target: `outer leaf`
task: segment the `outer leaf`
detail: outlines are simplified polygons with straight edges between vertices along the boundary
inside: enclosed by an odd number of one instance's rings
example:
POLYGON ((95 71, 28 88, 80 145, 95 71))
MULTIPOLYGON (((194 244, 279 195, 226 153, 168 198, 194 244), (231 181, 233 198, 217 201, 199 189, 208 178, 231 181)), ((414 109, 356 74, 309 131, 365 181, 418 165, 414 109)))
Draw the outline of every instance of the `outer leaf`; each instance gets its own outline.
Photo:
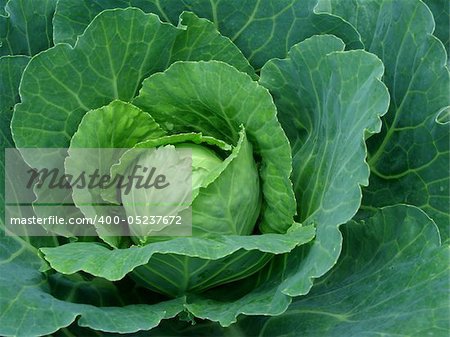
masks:
POLYGON ((450 45, 450 19, 449 21, 450 13, 450 3, 445 0, 423 0, 427 5, 433 13, 435 24, 435 28, 433 34, 440 39, 446 48, 447 54, 448 59, 450 59, 450 51, 449 53, 450 45))
POLYGON ((258 336, 358 336, 420 336, 424 335, 447 336, 450 329, 448 318, 450 313, 448 302, 449 284, 449 257, 450 251, 448 246, 440 247, 439 236, 436 225, 421 211, 415 207, 401 206, 394 206, 381 209, 368 219, 349 222, 343 229, 345 245, 339 261, 335 268, 315 284, 308 296, 300 298, 294 302, 285 314, 265 320, 249 318, 242 321, 241 327, 252 335, 259 331, 258 336), (265 321, 261 328, 261 321, 265 321))
POLYGON ((368 0, 352 1, 331 1, 331 10, 354 24, 360 33, 367 48, 381 58, 386 68, 384 80, 389 89, 392 99, 388 114, 384 117, 382 132, 369 141, 371 176, 370 185, 365 191, 363 205, 378 207, 401 202, 416 205, 428 213, 439 227, 444 241, 450 237, 449 218, 450 211, 449 174, 450 167, 449 146, 449 125, 436 122, 437 114, 450 104, 449 89, 450 85, 445 53, 443 45, 432 35, 434 24, 430 10, 420 1, 368 0), (396 45, 397 51, 393 53, 391 47, 396 45))
MULTIPOLYGON (((83 118, 76 133, 72 137, 70 144, 70 149, 105 148, 127 149, 142 141, 154 138, 158 138, 166 134, 150 115, 131 104, 117 100, 106 106, 96 110, 89 111, 83 118)), ((107 163, 101 161, 102 158, 97 158, 98 165, 94 167, 99 167, 100 163, 108 168, 117 161, 108 159, 107 163)), ((74 160, 79 160, 82 158, 74 158, 74 160)))
POLYGON ((188 12, 183 12, 180 16, 178 27, 184 27, 186 30, 179 35, 175 43, 174 50, 171 58, 171 62, 183 60, 187 60, 198 61, 211 59, 225 62, 248 74, 253 78, 257 78, 255 71, 241 52, 230 40, 219 33, 212 22, 205 19, 198 18, 195 14, 188 12))
MULTIPOLYGON (((10 122, 14 105, 19 101, 19 96, 18 89, 22 73, 29 60, 29 58, 25 56, 17 56, 15 57, 1 57, 0 60, 0 204, 4 205, 5 181, 5 148, 10 148, 14 147, 10 129, 10 122)), ((0 219, 4 220, 4 207, 0 207, 0 219)))
POLYGON ((261 158, 261 173, 263 196, 263 212, 261 228, 263 232, 271 231, 284 232, 292 225, 292 218, 295 211, 295 202, 289 178, 291 170, 291 156, 288 141, 276 118, 276 109, 269 93, 255 82, 247 75, 222 62, 212 61, 208 62, 177 62, 163 73, 156 74, 145 80, 139 95, 133 102, 154 117, 156 121, 173 133, 195 131, 221 139, 232 144, 237 144, 239 125, 243 124, 255 154, 261 158))
POLYGON ((297 252, 305 255, 297 273, 288 278, 285 282, 284 293, 291 295, 305 294, 311 286, 311 278, 320 276, 330 269, 336 261, 340 251, 342 239, 337 227, 351 219, 358 209, 361 201, 360 185, 367 185, 369 172, 365 159, 366 153, 363 134, 378 132, 381 126, 379 116, 385 113, 389 99, 386 88, 380 81, 383 71, 383 66, 379 59, 373 55, 363 51, 342 52, 344 46, 341 40, 333 36, 315 36, 298 44, 292 48, 287 59, 270 61, 261 70, 261 83, 269 88, 273 95, 279 112, 279 118, 291 142, 293 150, 293 180, 301 221, 307 223, 315 223, 317 227, 317 237, 309 252, 297 252))
POLYGON ((15 140, 18 147, 67 147, 83 116, 87 111, 104 105, 115 99, 131 100, 146 74, 163 69, 168 60, 171 46, 176 36, 177 31, 173 26, 160 24, 158 18, 152 15, 146 15, 136 9, 108 11, 99 16, 90 26, 74 48, 61 44, 33 58, 25 72, 21 87, 22 102, 16 108, 12 126, 15 140))
POLYGON ((14 106, 19 100, 19 85, 23 71, 28 63, 30 57, 24 56, 6 56, 0 58, 0 128, 0 144, 2 148, 13 147, 13 141, 11 136, 11 132, 9 127, 13 112, 14 106))
MULTIPOLYGON (((147 13, 155 13, 156 7, 149 1, 140 1, 143 5, 140 6, 132 4, 129 0, 104 0, 82 1, 70 1, 59 2, 57 6, 57 15, 55 15, 54 24, 54 37, 55 43, 68 43, 72 45, 76 43, 78 36, 82 34, 91 21, 100 13, 104 10, 111 9, 134 7, 140 8, 147 13), (147 8, 145 5, 151 6, 147 8)), ((176 17, 174 22, 172 23, 176 23, 176 17)), ((169 20, 165 20, 166 22, 170 22, 169 20)))
MULTIPOLYGON (((164 70, 171 61, 171 54, 183 47, 177 48, 176 39, 185 40, 181 37, 186 33, 186 29, 178 29, 171 25, 161 23, 155 15, 144 14, 140 9, 131 9, 105 11, 94 20, 73 48, 65 44, 58 45, 34 57, 25 71, 21 87, 22 103, 16 107, 12 125, 15 140, 18 147, 67 147, 69 142, 84 114, 89 110, 101 107, 115 99, 130 101, 137 92, 143 79, 153 72, 164 70)), ((187 55, 191 59, 209 59, 214 56, 204 49, 196 49, 187 55)), ((207 41, 211 42, 211 36, 204 34, 207 41)), ((209 28, 205 22, 204 29, 209 28)))
POLYGON ((256 261, 267 262, 267 258, 274 254, 281 254, 290 251, 296 247, 311 241, 314 236, 314 228, 310 226, 305 227, 298 226, 286 234, 268 234, 251 236, 217 235, 206 238, 195 237, 179 238, 161 242, 157 242, 141 247, 134 246, 127 249, 110 249, 96 243, 73 243, 53 248, 42 248, 41 250, 53 269, 65 274, 71 274, 81 270, 93 275, 98 276, 111 280, 119 280, 139 266, 144 266, 135 274, 136 278, 145 273, 145 269, 152 273, 152 277, 146 277, 144 282, 151 283, 159 291, 177 296, 180 286, 184 284, 184 291, 198 291, 229 279, 231 281, 236 274, 235 268, 245 273, 247 267, 252 268, 256 261), (153 284, 154 274, 159 274, 161 279, 158 283, 153 284), (164 258, 163 263, 157 262, 167 254, 171 254, 171 258, 164 258))
POLYGON ((136 267, 147 263, 154 253, 175 253, 193 257, 198 257, 212 260, 216 260, 226 256, 240 249, 251 250, 259 250, 264 252, 280 254, 291 250, 298 245, 308 242, 314 237, 314 227, 310 226, 303 227, 299 226, 287 234, 270 234, 246 236, 234 235, 219 235, 202 238, 193 237, 185 238, 179 238, 162 242, 157 242, 141 247, 134 246, 127 249, 110 249, 97 243, 89 242, 76 242, 52 248, 41 248, 45 258, 54 269, 64 274, 72 274, 78 271, 82 270, 96 276, 100 276, 113 281, 121 279, 136 267))
POLYGON ((243 52, 255 68, 259 69, 269 59, 275 57, 285 57, 290 47, 299 41, 316 34, 330 33, 338 35, 351 47, 362 47, 358 33, 346 22, 340 18, 326 14, 315 14, 314 8, 318 0, 262 0, 258 1, 250 0, 187 0, 183 1, 173 0, 162 1, 158 0, 122 0, 116 1, 106 0, 60 0, 55 17, 55 41, 60 42, 74 43, 77 37, 94 17, 103 10, 110 8, 132 6, 141 8, 146 12, 152 12, 157 14, 164 20, 175 24, 180 13, 185 10, 191 11, 214 22, 220 32, 231 39, 243 52))
MULTIPOLYGON (((302 258, 301 254, 292 253, 275 257, 259 272, 253 276, 240 281, 221 286, 205 292, 200 295, 189 295, 188 304, 185 305, 191 313, 196 317, 207 319, 218 322, 223 326, 228 326, 236 321, 239 314, 252 315, 279 315, 286 310, 291 301, 291 297, 283 294, 284 285, 282 281, 287 277, 298 270, 298 265, 301 264, 302 258), (287 257, 292 255, 294 258, 288 259, 287 257)), ((177 335, 185 335, 185 331, 180 331, 175 334, 172 329, 170 333, 157 331, 154 332, 157 337, 166 333, 170 336, 177 335)), ((162 270, 166 276, 172 274, 172 269, 169 270, 166 264, 162 270)), ((233 337, 239 330, 230 329, 230 333, 233 337)), ((180 326, 176 322, 170 322, 170 327, 180 326)), ((173 264, 180 267, 180 261, 173 260, 173 264)), ((296 232, 298 225, 297 223, 291 230, 296 232)), ((214 335, 210 330, 205 336, 214 335)), ((183 279, 180 274, 177 280, 183 279)), ((194 331, 193 336, 199 336, 194 331)), ((238 237, 245 241, 246 238, 238 237)))
POLYGON ((147 330, 157 326, 162 319, 172 317, 183 310, 183 298, 151 305, 147 304, 130 305, 122 307, 98 307, 90 305, 72 303, 57 299, 53 296, 44 276, 39 270, 43 265, 43 261, 37 257, 37 251, 30 245, 18 238, 4 237, 2 231, 0 238, 0 293, 0 335, 5 336, 38 336, 47 335, 74 322, 77 316, 79 325, 97 330, 124 333, 134 332, 140 330, 147 330))
POLYGON ((377 210, 368 218, 357 221, 351 221, 345 226, 341 226, 346 244, 335 268, 316 282, 309 295, 296 299, 285 314, 269 318, 261 317, 245 317, 236 324, 228 328, 222 328, 217 324, 209 322, 201 322, 194 326, 172 321, 164 322, 152 332, 154 336, 257 336, 261 337, 294 336, 314 337, 319 336, 347 336, 351 337, 372 336, 447 336, 450 329, 448 318, 450 311, 448 303, 449 282, 448 284, 450 251, 447 244, 440 248, 439 236, 436 225, 421 210, 410 206, 399 205, 377 210))
POLYGON ((57 0, 9 0, 6 4, 5 13, 0 13, 0 56, 5 55, 34 55, 43 50, 47 49, 53 45, 52 34, 53 27, 52 20, 56 5, 57 0))

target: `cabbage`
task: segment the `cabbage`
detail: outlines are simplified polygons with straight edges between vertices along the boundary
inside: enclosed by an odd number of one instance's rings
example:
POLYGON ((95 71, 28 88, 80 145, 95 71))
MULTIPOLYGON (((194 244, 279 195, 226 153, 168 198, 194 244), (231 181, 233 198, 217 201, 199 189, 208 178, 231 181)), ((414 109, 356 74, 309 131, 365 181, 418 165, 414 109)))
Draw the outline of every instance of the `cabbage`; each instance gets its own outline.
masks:
POLYGON ((2 155, 0 246, 0 336, 79 336, 121 334, 135 336, 297 336, 448 335, 449 249, 449 122, 448 19, 448 7, 441 1, 354 0, 173 1, 169 0, 12 0, 0 2, 0 106, 2 155), (105 181, 89 185, 93 173, 105 181))

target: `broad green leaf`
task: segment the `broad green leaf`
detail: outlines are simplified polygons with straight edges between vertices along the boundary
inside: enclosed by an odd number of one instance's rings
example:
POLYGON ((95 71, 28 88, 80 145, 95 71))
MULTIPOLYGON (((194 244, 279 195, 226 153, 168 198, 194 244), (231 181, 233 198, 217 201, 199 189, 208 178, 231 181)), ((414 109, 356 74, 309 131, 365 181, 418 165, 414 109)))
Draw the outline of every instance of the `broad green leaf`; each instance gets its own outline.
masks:
MULTIPOLYGON (((169 24, 163 24, 154 14, 144 14, 141 10, 130 8, 123 10, 119 9, 106 11, 96 17, 85 32, 78 40, 74 48, 66 44, 60 44, 34 57, 25 71, 21 87, 22 102, 16 108, 12 124, 15 142, 18 147, 40 147, 44 148, 67 147, 83 116, 87 111, 101 107, 116 99, 130 101, 137 93, 143 79, 152 73, 163 70, 171 63, 171 55, 184 47, 184 36, 188 31, 184 28, 176 28, 169 24), (183 41, 183 46, 177 47, 176 40, 183 41)), ((215 56, 210 54, 208 49, 202 48, 193 50, 185 56, 189 59, 209 59, 215 56)), ((195 29, 197 33, 202 22, 205 30, 210 29, 206 21, 196 22, 191 15, 190 20, 195 23, 195 29)), ((212 43, 211 35, 205 34, 200 36, 212 43)), ((239 59, 233 55, 228 55, 231 60, 239 59)), ((202 42, 198 41, 196 45, 202 46, 202 42)), ((217 39, 223 39, 218 34, 217 39)))
MULTIPOLYGON (((8 0, 4 9, 6 13, 0 13, 0 56, 5 55, 27 55, 32 56, 52 46, 53 45, 52 34, 53 27, 52 24, 52 19, 55 11, 57 0, 8 0)), ((0 8, 3 9, 0 3, 0 8)))
POLYGON ((383 80, 391 93, 391 101, 389 112, 384 116, 382 132, 368 141, 368 146, 370 155, 368 160, 371 170, 370 186, 365 189, 363 204, 368 207, 379 207, 397 203, 406 203, 415 205, 427 212, 440 228, 443 241, 450 237, 449 218, 450 210, 449 175, 450 168, 449 147, 449 124, 436 122, 439 112, 450 105, 450 84, 445 52, 441 43, 432 35, 434 23, 430 10, 420 1, 363 0, 351 2, 331 1, 332 12, 355 24, 368 50, 380 57, 386 68, 383 80), (396 46, 396 52, 392 53, 392 46, 396 46))
POLYGON ((158 325, 161 320, 171 318, 175 316, 184 310, 183 306, 184 302, 183 298, 160 302, 156 304, 143 304, 129 305, 122 307, 90 307, 84 311, 78 309, 77 315, 81 316, 78 320, 78 325, 100 331, 120 333, 130 333, 142 330, 149 330, 158 325))
POLYGON ((105 105, 115 99, 130 100, 135 94, 143 78, 150 73, 164 69, 169 57, 170 49, 177 33, 177 28, 166 24, 161 24, 156 16, 143 14, 139 9, 110 10, 97 17, 74 48, 64 44, 57 45, 33 58, 26 70, 21 85, 22 103, 16 106, 12 126, 17 147, 68 147, 70 139, 77 129, 83 115, 88 111, 105 105))
MULTIPOLYGON (((5 182, 5 149, 14 147, 14 143, 11 136, 10 123, 14 106, 19 100, 19 85, 23 70, 28 63, 29 58, 25 56, 20 56, 10 57, 0 57, 0 204, 4 206, 5 182)), ((0 210, 0 219, 4 220, 4 207, 2 206, 0 210)))
MULTIPOLYGON (((149 8, 143 6, 131 5, 130 0, 104 0, 82 1, 58 1, 54 21, 54 37, 55 43, 68 43, 75 46, 77 39, 84 31, 90 22, 101 12, 108 9, 124 9, 130 7, 136 7, 141 9, 147 13, 155 12, 156 8, 150 4, 149 8)), ((143 4, 148 4, 144 0, 143 4)))
POLYGON ((3 231, 0 240, 0 288, 2 295, 0 299, 0 333, 4 336, 25 336, 38 333, 43 334, 55 331, 61 327, 69 324, 75 317, 66 317, 59 312, 52 312, 50 303, 45 301, 49 295, 45 290, 42 274, 38 270, 43 266, 43 262, 37 256, 37 250, 20 239, 15 237, 5 237, 3 231), (49 317, 55 318, 55 321, 61 322, 52 328, 44 326, 49 323, 49 317), (39 318, 43 319, 44 324, 41 328, 37 327, 34 320, 39 318))
POLYGON ((118 7, 137 7, 147 12, 157 13, 166 22, 177 23, 179 14, 183 11, 191 11, 212 21, 220 32, 232 40, 250 61, 257 70, 268 60, 275 57, 285 57, 290 47, 306 38, 316 34, 322 34, 326 33, 338 35, 352 48, 358 48, 362 47, 358 34, 351 25, 338 17, 327 14, 316 14, 314 8, 318 0, 303 0, 299 1, 283 0, 229 0, 225 1, 215 0, 187 0, 183 1, 173 0, 164 1, 156 0, 123 0, 117 1, 105 0, 60 0, 58 4, 54 22, 55 26, 55 41, 74 44, 76 39, 95 16, 103 10, 118 7))
POLYGON ((262 231, 285 232, 292 224, 292 218, 295 212, 295 202, 289 177, 291 170, 291 153, 288 141, 276 117, 276 110, 271 97, 267 90, 253 81, 249 76, 222 62, 211 61, 209 62, 177 62, 163 73, 154 74, 144 81, 141 91, 133 103, 150 113, 160 125, 174 133, 195 131, 220 139, 235 145, 238 139, 239 125, 244 125, 249 140, 256 156, 261 158, 260 175, 262 180, 263 202, 263 211, 261 227, 262 231))
POLYGON ((255 79, 257 77, 254 70, 242 53, 229 39, 221 35, 216 29, 213 23, 205 19, 198 18, 195 14, 188 12, 183 12, 180 17, 178 26, 185 29, 177 38, 171 58, 171 62, 183 60, 199 61, 208 59, 222 61, 234 66, 241 71, 247 73, 255 79))
MULTIPOLYGON (((49 279, 38 270, 44 266, 44 262, 39 258, 37 250, 28 243, 17 237, 5 237, 2 231, 0 238, 0 293, 0 335, 21 337, 47 335, 74 322, 78 318, 78 325, 108 332, 130 333, 140 330, 148 330, 158 325, 162 319, 173 317, 183 310, 184 299, 180 298, 170 301, 163 301, 157 304, 142 304, 128 305, 121 307, 105 307, 74 303, 59 299, 59 289, 52 288, 51 284, 61 287, 62 280, 49 279), (53 283, 59 281, 59 286, 53 283)), ((97 296, 104 296, 108 291, 103 284, 102 289, 98 288, 98 281, 88 285, 97 296)), ((91 297, 82 299, 87 303, 97 300, 91 297)), ((88 294, 88 289, 79 289, 79 291, 85 291, 84 296, 88 294)))
POLYGON ((440 39, 446 49, 448 59, 450 59, 450 51, 449 53, 450 45, 450 19, 449 21, 450 13, 450 3, 446 0, 424 0, 425 3, 429 8, 433 14, 434 19, 435 23, 435 28, 433 34, 440 39))
POLYGON ((314 236, 314 226, 297 226, 285 234, 270 234, 247 236, 225 235, 214 235, 206 238, 194 237, 178 238, 166 241, 152 243, 142 247, 134 246, 127 249, 109 249, 105 246, 94 243, 72 243, 53 248, 45 248, 41 250, 53 269, 64 274, 72 274, 78 271, 84 271, 90 274, 112 280, 119 280, 129 273, 135 270, 132 274, 137 278, 142 274, 146 276, 142 282, 161 292, 176 295, 189 291, 195 292, 221 283, 233 281, 236 275, 243 277, 255 271, 254 266, 261 267, 260 263, 265 263, 272 254, 280 254, 288 252, 298 246, 311 241, 314 236), (169 253, 170 257, 160 260, 169 253))
POLYGON ((368 219, 353 221, 342 227, 345 243, 341 257, 332 271, 317 281, 309 294, 294 301, 286 313, 280 316, 267 319, 261 318, 245 318, 240 324, 243 335, 272 336, 356 336, 447 336, 450 328, 448 318, 450 314, 448 299, 449 290, 449 263, 450 251, 448 245, 440 246, 439 234, 435 224, 425 213, 414 207, 400 205, 381 209, 368 219))
MULTIPOLYGON (((333 266, 340 252, 342 241, 338 226, 350 220, 359 208, 361 200, 361 185, 368 185, 369 170, 366 161, 365 134, 377 132, 381 129, 380 116, 386 112, 389 100, 386 88, 380 80, 383 73, 383 65, 377 57, 364 51, 355 51, 343 52, 343 41, 333 36, 315 36, 300 43, 292 48, 287 59, 270 61, 262 69, 260 82, 271 91, 278 109, 280 121, 289 137, 293 151, 293 172, 292 177, 297 200, 300 220, 305 223, 314 223, 317 227, 317 237, 309 251, 296 252, 303 256, 303 260, 294 274, 285 281, 284 293, 292 295, 306 294, 311 285, 311 278, 321 276, 333 266)), ((298 259, 292 253, 287 259, 298 259)))
MULTIPOLYGON (((190 60, 194 61, 214 59, 222 61, 230 64, 256 78, 254 70, 238 48, 228 38, 221 35, 212 22, 199 17, 192 13, 179 10, 179 1, 170 0, 173 4, 164 7, 170 8, 177 11, 177 15, 173 16, 173 20, 163 20, 166 22, 170 22, 179 28, 176 40, 173 47, 170 63, 181 60, 190 60)), ((141 9, 147 13, 155 13, 160 14, 162 8, 159 4, 159 0, 154 5, 152 1, 144 0, 133 1, 125 0, 109 0, 95 1, 79 1, 63 3, 59 4, 61 13, 67 10, 69 13, 63 14, 54 20, 55 29, 55 41, 75 45, 78 37, 95 17, 104 10, 131 7, 136 7, 141 9), (75 14, 77 19, 74 21, 70 19, 75 14), (74 39, 64 38, 71 35, 74 39)), ((167 44, 173 44, 168 39, 167 44)), ((162 15, 162 19, 166 18, 162 15)))
MULTIPOLYGON (((70 142, 69 155, 68 161, 70 160, 70 149, 106 148, 125 149, 132 147, 137 143, 150 139, 158 138, 166 134, 150 115, 131 104, 119 100, 115 100, 108 105, 98 109, 92 110, 85 114, 70 142)), ((118 158, 97 158, 93 166, 98 167, 103 166, 109 170, 110 166, 116 162, 118 158)), ((82 158, 73 158, 74 162, 82 158)), ((69 167, 70 163, 66 162, 66 166, 69 167)))

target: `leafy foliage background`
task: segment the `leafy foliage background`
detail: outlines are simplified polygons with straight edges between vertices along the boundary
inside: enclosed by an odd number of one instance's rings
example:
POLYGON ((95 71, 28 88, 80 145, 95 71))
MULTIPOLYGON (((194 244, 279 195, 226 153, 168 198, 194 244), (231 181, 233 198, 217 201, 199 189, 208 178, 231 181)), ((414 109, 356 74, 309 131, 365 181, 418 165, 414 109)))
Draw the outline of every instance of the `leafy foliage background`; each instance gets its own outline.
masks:
MULTIPOLYGON (((143 79, 177 61, 217 60, 227 62, 269 90, 292 148, 294 190, 297 200, 298 222, 315 226, 315 237, 311 226, 285 237, 258 243, 280 253, 291 252, 277 257, 259 273, 258 283, 251 279, 241 284, 244 296, 231 285, 206 295, 195 295, 166 300, 139 291, 110 273, 92 272, 83 261, 92 259, 102 267, 101 254, 87 255, 83 246, 59 246, 58 238, 0 238, 0 335, 25 336, 35 335, 76 336, 127 334, 131 336, 364 336, 388 335, 411 336, 426 335, 447 336, 450 330, 449 267, 450 256, 449 143, 449 3, 443 0, 325 0, 195 1, 122 0, 118 1, 42 0, 0 0, 0 138, 2 149, 16 146, 45 145, 68 145, 69 139, 61 128, 61 137, 48 137, 42 129, 58 130, 59 124, 41 120, 28 114, 37 102, 43 111, 52 104, 71 111, 76 118, 115 99, 130 101, 139 93, 143 79), (128 30, 126 22, 139 23, 144 30, 159 24, 158 33, 148 35, 150 44, 133 51, 161 63, 136 59, 136 54, 112 52, 102 55, 104 45, 128 30), (90 67, 102 71, 105 59, 125 63, 139 70, 133 74, 112 69, 104 70, 110 80, 87 89, 88 80, 74 81, 90 61, 90 67), (51 92, 59 80, 71 87, 51 92), (14 109, 18 110, 13 122, 15 144, 10 127, 14 109), (72 272, 80 270, 93 274, 88 278, 72 272), (83 109, 72 112, 70 99, 83 109), (20 131, 40 124, 35 133, 20 131), (145 13, 155 13, 172 27, 145 13), (51 268, 72 276, 47 271, 51 268), (81 258, 73 262, 73 254, 81 258)), ((68 133, 74 134, 78 124, 73 123, 68 133)), ((288 197, 281 204, 293 208, 288 197)), ((3 153, 1 187, 4 191, 3 153)), ((226 241, 223 250, 234 248, 226 241)), ((135 43, 143 38, 136 33, 135 43)))

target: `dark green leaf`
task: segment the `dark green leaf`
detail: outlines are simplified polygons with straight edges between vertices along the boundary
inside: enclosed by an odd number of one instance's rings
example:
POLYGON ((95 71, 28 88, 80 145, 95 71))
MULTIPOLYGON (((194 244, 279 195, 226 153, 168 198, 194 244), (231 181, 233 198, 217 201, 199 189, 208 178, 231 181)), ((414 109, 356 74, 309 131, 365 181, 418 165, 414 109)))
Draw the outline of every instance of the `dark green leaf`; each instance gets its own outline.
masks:
MULTIPOLYGON (((92 275, 102 277, 112 281, 121 279, 136 268, 142 266, 135 276, 145 275, 145 268, 151 273, 144 281, 150 283, 155 274, 160 275, 159 283, 152 285, 158 290, 175 296, 179 290, 199 290, 217 283, 224 283, 216 280, 228 279, 232 280, 237 271, 245 271, 245 262, 255 264, 260 258, 267 262, 267 255, 284 253, 310 241, 314 235, 314 230, 312 226, 302 227, 298 225, 286 234, 269 234, 249 236, 219 235, 210 236, 206 238, 194 237, 176 238, 168 241, 156 242, 140 247, 134 246, 127 249, 109 249, 102 245, 87 242, 73 243, 53 248, 42 248, 45 258, 55 270, 64 274, 72 274, 78 271, 84 271, 92 275), (171 255, 171 259, 165 259, 160 263, 161 255, 171 255), (205 285, 200 287, 201 280, 205 285)), ((223 317, 218 316, 221 321, 228 322, 228 315, 223 317)), ((239 310, 238 304, 233 310, 239 310)))
POLYGON ((450 207, 449 176, 450 167, 449 146, 450 139, 449 124, 436 123, 436 118, 442 110, 450 105, 450 84, 445 52, 441 43, 432 34, 434 23, 431 13, 422 1, 368 0, 356 1, 331 1, 333 13, 341 16, 356 26, 367 49, 380 57, 386 67, 384 80, 391 94, 391 101, 389 112, 384 116, 382 132, 368 141, 369 155, 368 161, 372 172, 369 187, 365 190, 363 204, 369 207, 379 207, 397 203, 406 203, 416 205, 428 213, 439 227, 444 241, 450 237, 449 221, 450 207))
POLYGON ((104 0, 60 0, 55 17, 55 41, 75 44, 76 39, 95 16, 103 10, 110 8, 134 6, 140 8, 146 12, 156 13, 162 20, 176 24, 181 11, 191 11, 202 17, 211 20, 222 34, 230 38, 239 48, 250 61, 253 66, 258 69, 268 60, 275 57, 285 57, 290 47, 306 38, 316 34, 335 34, 343 39, 350 48, 358 48, 362 47, 358 34, 353 27, 340 18, 326 14, 315 14, 314 8, 318 0, 304 0, 300 1, 284 0, 229 0, 225 1, 215 0, 169 0, 165 1, 155 0, 122 0, 118 1, 104 0))
MULTIPOLYGON (((4 205, 5 201, 5 148, 14 148, 14 143, 12 139, 10 124, 13 112, 14 105, 19 101, 19 85, 23 70, 28 63, 29 58, 25 56, 19 56, 11 57, 7 56, 0 58, 0 204, 4 205)), ((0 219, 4 220, 4 207, 0 207, 0 219)))
MULTIPOLYGON (((6 4, 5 13, 0 13, 0 56, 5 55, 27 55, 31 56, 52 46, 53 44, 52 34, 53 30, 52 22, 57 0, 9 0, 6 4)), ((4 9, 0 2, 1 11, 4 9)))
POLYGON ((293 151, 293 172, 292 176, 298 205, 298 210, 301 222, 317 224, 317 237, 309 252, 299 252, 299 258, 303 260, 298 270, 298 274, 285 281, 285 293, 292 295, 305 294, 312 284, 310 278, 321 276, 332 267, 339 255, 342 239, 337 227, 351 219, 358 209, 361 201, 361 185, 367 185, 369 170, 365 161, 366 151, 364 140, 364 134, 378 132, 381 126, 380 117, 386 112, 389 100, 386 88, 380 81, 383 73, 383 65, 376 56, 364 51, 355 51, 343 52, 344 46, 343 41, 333 36, 315 36, 300 43, 292 48, 287 59, 269 61, 261 71, 261 83, 269 89, 274 97, 279 113, 279 118, 290 140, 293 151))
POLYGON ((373 336, 447 336, 450 329, 448 318, 450 314, 448 299, 449 291, 449 266, 450 250, 447 244, 441 247, 437 227, 423 212, 416 208, 401 205, 381 209, 367 219, 349 222, 346 226, 342 227, 345 243, 342 254, 335 268, 316 283, 309 294, 296 300, 283 315, 266 319, 244 319, 241 323, 242 329, 252 335, 259 331, 258 336, 346 336, 350 337, 373 336))
POLYGON ((450 51, 449 53, 450 45, 450 19, 449 21, 450 13, 450 3, 446 0, 424 0, 424 1, 430 9, 433 14, 435 23, 435 29, 433 34, 441 40, 445 47, 447 52, 447 57, 450 58, 450 51))
POLYGON ((158 325, 162 319, 172 317, 183 310, 183 298, 170 301, 164 301, 153 305, 143 304, 129 305, 122 307, 98 307, 91 305, 73 303, 57 299, 52 294, 45 276, 38 270, 44 267, 44 262, 38 257, 36 248, 17 237, 6 237, 1 230, 0 235, 0 295, 0 335, 22 337, 47 335, 61 328, 69 325, 79 317, 78 325, 102 331, 126 333, 150 329, 158 325))

